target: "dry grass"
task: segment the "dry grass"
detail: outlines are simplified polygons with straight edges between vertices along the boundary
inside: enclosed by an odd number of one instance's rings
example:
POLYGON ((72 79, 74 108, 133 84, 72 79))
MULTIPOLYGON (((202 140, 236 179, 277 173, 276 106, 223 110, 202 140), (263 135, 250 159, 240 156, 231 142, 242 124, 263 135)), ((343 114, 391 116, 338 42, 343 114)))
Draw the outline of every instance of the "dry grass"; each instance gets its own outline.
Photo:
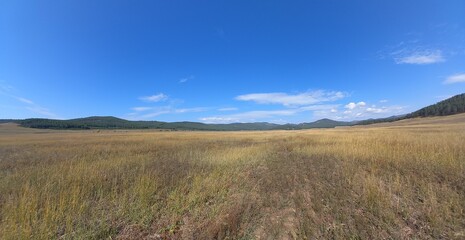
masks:
POLYGON ((158 239, 162 238, 183 239, 378 239, 386 238, 465 239, 465 114, 452 121, 448 117, 442 122, 426 120, 422 122, 380 125, 371 127, 299 131, 242 132, 157 132, 113 131, 90 132, 28 131, 9 125, 0 127, 0 239, 158 239))

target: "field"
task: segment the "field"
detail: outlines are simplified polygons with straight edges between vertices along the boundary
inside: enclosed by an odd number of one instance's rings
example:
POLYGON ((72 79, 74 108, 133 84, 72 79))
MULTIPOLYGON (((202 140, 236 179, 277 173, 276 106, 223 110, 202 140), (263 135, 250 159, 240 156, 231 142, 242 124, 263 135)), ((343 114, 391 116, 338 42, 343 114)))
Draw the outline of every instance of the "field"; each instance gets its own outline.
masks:
POLYGON ((12 124, 0 124, 0 239, 390 239, 465 239, 465 114, 445 117, 406 120, 394 123, 320 130, 237 132, 166 132, 144 131, 61 131, 24 129, 12 124))

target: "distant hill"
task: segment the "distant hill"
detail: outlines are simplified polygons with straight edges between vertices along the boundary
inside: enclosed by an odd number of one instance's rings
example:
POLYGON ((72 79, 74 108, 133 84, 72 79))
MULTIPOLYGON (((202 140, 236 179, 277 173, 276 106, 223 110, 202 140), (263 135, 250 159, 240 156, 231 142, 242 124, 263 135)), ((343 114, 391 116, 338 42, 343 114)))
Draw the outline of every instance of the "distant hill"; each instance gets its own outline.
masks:
POLYGON ((36 118, 26 119, 19 122, 21 126, 26 127, 48 129, 98 129, 102 128, 107 129, 137 129, 156 128, 162 125, 162 122, 152 121, 148 122, 140 121, 130 121, 114 117, 89 117, 87 118, 82 118, 67 120, 60 120, 44 119, 36 118))
POLYGON ((21 120, 11 119, 0 119, 0 124, 4 123, 8 123, 12 122, 15 123, 20 121, 21 120))
POLYGON ((322 128, 332 128, 338 126, 346 126, 351 125, 351 123, 345 122, 341 122, 328 119, 322 119, 314 122, 297 124, 275 124, 266 122, 244 123, 216 124, 208 124, 196 122, 171 122, 149 121, 131 121, 109 116, 92 116, 94 117, 81 118, 66 120, 61 120, 34 118, 22 120, 0 120, 0 122, 15 122, 24 127, 47 129, 156 129, 179 130, 195 130, 218 131, 258 130, 278 130, 299 129, 322 128))
POLYGON ((356 122, 354 125, 366 125, 378 123, 391 122, 392 122, 400 120, 405 119, 406 115, 399 115, 395 116, 392 116, 384 118, 373 119, 369 119, 356 122))
POLYGON ((179 130, 208 130, 215 131, 252 130, 270 130, 276 128, 279 124, 263 123, 242 123, 220 124, 207 124, 195 122, 171 122, 149 121, 131 121, 113 117, 105 116, 101 117, 97 116, 66 120, 58 120, 34 118, 22 120, 14 120, 24 127, 47 129, 156 129, 179 130))
POLYGON ((339 126, 349 126, 354 124, 351 122, 337 121, 325 118, 326 119, 321 119, 314 122, 308 123, 303 123, 298 125, 302 125, 303 128, 333 128, 339 126))
POLYGON ((423 108, 407 115, 406 118, 422 117, 441 116, 451 115, 461 113, 465 113, 465 93, 457 95, 429 106, 423 108))
POLYGON ((321 119, 313 122, 296 124, 285 124, 277 126, 275 129, 290 130, 306 129, 319 128, 333 128, 339 126, 349 126, 354 124, 351 122, 349 122, 337 121, 325 118, 326 119, 321 119))
POLYGON ((409 119, 419 117, 425 117, 444 116, 462 113, 465 113, 465 93, 463 93, 452 97, 429 106, 423 108, 409 114, 387 117, 389 118, 369 119, 360 121, 355 125, 365 125, 377 123, 392 122, 405 119, 409 119))
POLYGON ((374 123, 391 122, 409 118, 452 115, 452 114, 465 113, 465 93, 464 93, 431 105, 409 114, 376 119, 369 119, 360 121, 352 122, 337 121, 325 118, 312 122, 296 124, 275 124, 266 122, 244 123, 216 124, 208 124, 196 122, 171 122, 149 121, 131 121, 110 116, 95 116, 91 117, 66 120, 60 120, 36 118, 21 120, 0 119, 0 123, 13 122, 17 123, 24 127, 47 129, 155 129, 178 130, 226 131, 255 130, 293 130, 319 128, 333 128, 339 126, 365 125, 374 123))

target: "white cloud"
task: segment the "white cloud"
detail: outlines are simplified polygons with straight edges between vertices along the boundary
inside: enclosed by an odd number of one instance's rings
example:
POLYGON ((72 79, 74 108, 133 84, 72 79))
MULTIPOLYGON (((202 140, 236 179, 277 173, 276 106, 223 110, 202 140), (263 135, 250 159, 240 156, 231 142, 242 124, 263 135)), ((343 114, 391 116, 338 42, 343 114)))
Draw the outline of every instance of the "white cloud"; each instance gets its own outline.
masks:
POLYGON ((393 115, 397 115, 405 113, 405 107, 401 106, 380 106, 372 105, 368 106, 367 102, 360 102, 356 103, 352 102, 344 106, 345 111, 336 111, 339 109, 329 110, 324 110, 315 112, 315 116, 322 118, 329 118, 339 120, 349 121, 354 120, 359 120, 371 118, 377 118, 388 117, 393 115))
POLYGON ((443 83, 445 84, 449 84, 465 82, 465 73, 461 73, 463 74, 456 74, 448 77, 443 83))
POLYGON ((381 103, 387 103, 389 101, 385 99, 378 101, 381 103))
POLYGON ((197 107, 195 108, 189 108, 177 109, 173 109, 173 112, 176 113, 180 113, 197 112, 201 112, 209 110, 207 109, 209 108, 201 107, 197 107))
POLYGON ((345 93, 336 91, 328 91, 318 90, 320 91, 315 91, 296 94, 290 94, 278 92, 276 93, 254 93, 250 94, 240 95, 235 98, 236 100, 245 101, 251 101, 255 102, 259 104, 280 104, 286 106, 297 106, 314 104, 322 102, 331 101, 335 101, 339 99, 343 98, 347 95, 345 93))
POLYGON ((387 108, 374 108, 376 107, 370 108, 370 107, 366 109, 366 112, 375 113, 382 113, 387 111, 387 108))
POLYGON ((374 105, 370 106, 372 107, 364 107, 356 109, 350 112, 345 114, 345 118, 351 119, 355 119, 378 118, 401 114, 405 112, 404 111, 405 107, 399 106, 384 106, 378 107, 374 105))
POLYGON ((160 115, 172 113, 171 111, 167 110, 157 110, 159 111, 152 112, 139 116, 137 116, 133 115, 133 118, 136 119, 149 119, 160 115))
POLYGON ((149 119, 158 116, 168 114, 180 114, 192 112, 201 112, 206 111, 209 109, 204 107, 186 108, 175 108, 171 106, 162 106, 160 107, 135 107, 131 109, 135 112, 133 112, 128 114, 132 120, 133 119, 149 119))
POLYGON ((354 109, 357 105, 354 103, 352 102, 348 104, 344 107, 350 109, 354 109))
POLYGON ((180 83, 184 83, 195 78, 194 77, 192 74, 191 76, 185 77, 180 79, 179 82, 180 83))
MULTIPOLYGON (((412 64, 421 65, 437 63, 446 61, 446 57, 442 49, 438 48, 438 45, 422 44, 422 41, 418 39, 412 39, 414 40, 403 41, 395 45, 387 46, 382 50, 378 52, 381 59, 391 58, 397 64, 412 64)), ((446 52, 450 53, 450 49, 446 52)))
POLYGON ((239 118, 258 119, 260 119, 275 116, 289 116, 294 114, 297 112, 294 110, 270 110, 266 111, 250 111, 237 114, 233 115, 239 118))
POLYGON ((340 104, 324 104, 320 105, 315 105, 300 107, 299 106, 298 111, 302 112, 303 111, 307 111, 324 110, 329 110, 334 109, 340 106, 338 105, 340 104))
POLYGON ((362 101, 357 103, 352 102, 346 105, 345 106, 346 109, 350 109, 343 112, 345 115, 359 117, 364 116, 368 113, 373 114, 383 113, 387 113, 391 111, 391 110, 395 110, 398 108, 388 107, 376 107, 376 105, 371 105, 371 107, 366 107, 367 104, 362 101))
MULTIPOLYGON (((331 109, 335 110, 339 105, 312 105, 310 106, 301 107, 293 108, 289 108, 278 110, 249 111, 240 113, 225 115, 200 118, 199 120, 206 123, 221 123, 244 122, 250 122, 265 121, 277 122, 278 120, 273 118, 283 116, 292 116, 296 114, 304 112, 313 111, 326 110, 331 111, 331 109)), ((282 122, 282 119, 279 120, 282 122)))
POLYGON ((298 112, 298 109, 288 109, 284 110, 279 110, 257 111, 251 111, 228 115, 223 116, 219 116, 205 117, 198 119, 205 123, 222 123, 245 122, 256 122, 265 119, 277 116, 289 116, 293 115, 298 112))
POLYGON ((222 117, 203 117, 205 118, 200 118, 199 120, 205 123, 215 124, 222 123, 231 123, 235 121, 235 119, 234 118, 222 117))
POLYGON ((34 102, 28 99, 20 97, 15 97, 18 101, 28 104, 33 105, 34 103, 34 102))
POLYGON ((166 100, 168 97, 168 96, 162 93, 158 93, 160 94, 151 95, 153 96, 148 96, 140 97, 139 99, 143 101, 150 102, 158 102, 166 100))
POLYGON ((235 107, 228 107, 226 108, 222 108, 216 109, 219 111, 236 111, 239 109, 235 107))
MULTIPOLYGON (((19 102, 23 104, 23 106, 19 107, 27 110, 33 113, 41 115, 43 115, 39 117, 55 118, 55 119, 59 118, 56 114, 52 112, 48 109, 43 107, 31 100, 30 99, 18 96, 11 93, 10 92, 15 89, 13 86, 7 85, 3 82, 5 81, 0 81, 0 95, 1 95, 14 99, 19 102)), ((36 117, 37 115, 33 116, 36 117)))
POLYGON ((0 93, 3 92, 9 92, 14 89, 12 86, 8 85, 5 83, 3 82, 5 81, 0 81, 0 93))
POLYGON ((352 102, 346 105, 345 104, 345 108, 353 110, 351 109, 354 109, 359 107, 363 107, 367 104, 366 103, 362 101, 363 102, 360 102, 356 103, 352 102))
POLYGON ((58 118, 57 115, 51 112, 47 109, 37 105, 33 105, 25 108, 30 111, 44 116, 50 118, 58 118))
POLYGON ((395 62, 398 64, 416 64, 420 65, 436 63, 443 62, 446 60, 443 56, 442 51, 438 50, 424 50, 422 51, 415 51, 406 55, 402 55, 394 58, 395 62))
POLYGON ((133 108, 132 109, 132 110, 138 112, 147 111, 153 109, 150 107, 135 107, 133 108))

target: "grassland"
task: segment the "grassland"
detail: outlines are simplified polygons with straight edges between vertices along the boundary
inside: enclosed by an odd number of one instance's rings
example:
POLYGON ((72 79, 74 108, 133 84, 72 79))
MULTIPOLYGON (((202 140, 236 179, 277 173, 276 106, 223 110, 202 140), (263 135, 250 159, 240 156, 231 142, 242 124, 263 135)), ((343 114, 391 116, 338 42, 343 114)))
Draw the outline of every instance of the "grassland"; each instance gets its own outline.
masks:
POLYGON ((239 239, 465 239, 465 114, 453 116, 418 120, 414 119, 390 124, 322 130, 243 132, 74 131, 26 130, 10 124, 0 126, 0 239, 239 239))

